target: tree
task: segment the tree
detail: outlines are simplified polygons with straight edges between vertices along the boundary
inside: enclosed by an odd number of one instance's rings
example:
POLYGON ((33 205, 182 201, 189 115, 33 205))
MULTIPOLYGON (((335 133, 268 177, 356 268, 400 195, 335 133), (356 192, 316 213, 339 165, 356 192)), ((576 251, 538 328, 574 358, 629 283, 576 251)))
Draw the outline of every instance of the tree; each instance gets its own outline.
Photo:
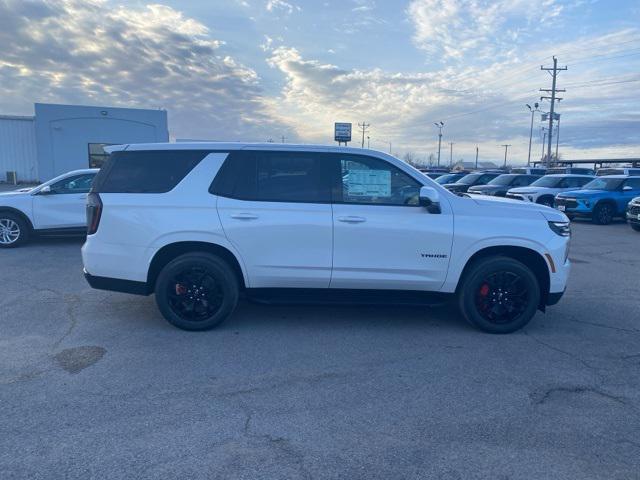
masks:
POLYGON ((403 159, 404 161, 410 165, 414 166, 414 167, 418 165, 419 163, 416 156, 413 152, 409 151, 404 154, 403 159))

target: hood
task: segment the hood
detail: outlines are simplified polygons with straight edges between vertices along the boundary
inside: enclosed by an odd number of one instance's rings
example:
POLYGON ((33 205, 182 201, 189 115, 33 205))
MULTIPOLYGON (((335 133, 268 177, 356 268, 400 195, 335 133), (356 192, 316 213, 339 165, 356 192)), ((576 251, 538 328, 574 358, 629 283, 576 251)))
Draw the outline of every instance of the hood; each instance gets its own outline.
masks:
POLYGON ((595 196, 611 194, 611 191, 601 190, 574 190, 570 191, 566 191, 557 195, 563 198, 569 197, 572 198, 590 198, 595 196))
POLYGON ((548 188, 546 187, 534 187, 528 186, 530 187, 518 187, 510 189, 509 188, 509 192, 520 194, 528 194, 546 190, 548 188))
POLYGON ((21 196, 25 196, 29 195, 32 189, 33 188, 24 188, 16 190, 5 192, 0 192, 0 198, 5 197, 3 198, 21 196))
POLYGON ((496 185, 476 185, 478 186, 473 186, 468 189, 469 192, 494 192, 498 191, 505 190, 509 187, 506 186, 496 185))
POLYGON ((450 190, 457 190, 455 191, 461 190, 465 190, 469 188, 469 185, 464 184, 452 183, 448 183, 441 186, 450 190))
POLYGON ((569 222, 568 218, 561 212, 553 208, 545 206, 540 204, 501 197, 479 197, 473 196, 472 198, 475 203, 481 207, 490 208, 505 208, 505 214, 513 216, 517 216, 519 212, 538 212, 544 216, 549 221, 554 221, 569 222))

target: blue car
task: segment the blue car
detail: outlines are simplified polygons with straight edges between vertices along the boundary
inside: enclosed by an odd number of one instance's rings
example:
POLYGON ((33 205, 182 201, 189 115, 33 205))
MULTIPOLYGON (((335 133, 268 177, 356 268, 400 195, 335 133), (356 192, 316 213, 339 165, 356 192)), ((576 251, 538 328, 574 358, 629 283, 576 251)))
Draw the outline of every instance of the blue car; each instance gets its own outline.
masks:
POLYGON ((605 225, 611 223, 615 217, 625 217, 627 204, 635 197, 640 196, 640 176, 611 175, 596 178, 582 187, 582 189, 560 193, 555 198, 555 205, 557 209, 564 212, 569 218, 578 217, 590 217, 595 224, 605 225))

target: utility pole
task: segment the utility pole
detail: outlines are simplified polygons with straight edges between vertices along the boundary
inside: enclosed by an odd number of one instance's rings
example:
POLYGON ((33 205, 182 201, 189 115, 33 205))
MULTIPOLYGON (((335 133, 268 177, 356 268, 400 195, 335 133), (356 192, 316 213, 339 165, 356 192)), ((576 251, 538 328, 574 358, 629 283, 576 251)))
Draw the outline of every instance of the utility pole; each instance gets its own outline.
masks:
POLYGON ((437 166, 440 166, 441 150, 442 130, 444 126, 444 122, 441 121, 439 122, 434 123, 439 130, 438 152, 437 166))
POLYGON ((547 135, 545 127, 541 127, 541 128, 543 135, 542 147, 541 160, 542 162, 544 159, 544 154, 546 138, 547 135))
POLYGON ((452 155, 454 142, 450 142, 450 161, 449 168, 452 168, 453 164, 452 160, 453 156, 452 155))
POLYGON ((476 171, 478 168, 478 159, 479 149, 477 145, 476 146, 475 166, 476 171))
POLYGON ((566 66, 558 68, 557 63, 557 58, 553 55, 553 67, 547 67, 541 66, 541 70, 552 72, 552 89, 539 89, 543 92, 551 93, 551 97, 545 96, 540 97, 541 100, 547 99, 551 101, 549 116, 547 158, 547 166, 550 166, 551 160, 551 154, 553 130, 553 126, 555 103, 556 100, 560 101, 563 98, 557 98, 555 93, 567 91, 563 89, 561 90, 556 88, 558 71, 567 70, 566 66))
POLYGON ((370 124, 368 124, 365 122, 361 123, 363 124, 358 123, 358 125, 361 129, 362 133, 362 139, 361 148, 365 148, 364 147, 365 134, 370 126, 370 124))
POLYGON ((512 146, 509 144, 504 144, 500 146, 506 147, 505 148, 504 163, 504 167, 506 167, 507 163, 507 153, 508 147, 512 146))
POLYGON ((283 135, 282 134, 281 139, 282 143, 284 144, 286 139, 287 138, 283 135))
POLYGON ((367 136, 367 148, 370 149, 370 136, 367 136))
POLYGON ((528 157, 527 166, 531 165, 530 164, 531 155, 532 141, 532 135, 534 119, 535 112, 538 111, 539 104, 537 103, 538 102, 534 103, 534 108, 532 108, 529 104, 525 104, 531 112, 531 116, 530 135, 529 144, 528 157))

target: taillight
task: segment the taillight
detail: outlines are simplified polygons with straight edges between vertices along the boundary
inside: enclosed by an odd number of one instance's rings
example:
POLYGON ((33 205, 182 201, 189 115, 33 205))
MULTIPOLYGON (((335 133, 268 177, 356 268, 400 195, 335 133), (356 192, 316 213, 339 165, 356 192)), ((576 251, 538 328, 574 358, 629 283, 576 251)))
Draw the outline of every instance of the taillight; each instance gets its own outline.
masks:
POLYGON ((103 205, 101 199, 97 193, 89 193, 87 200, 86 210, 87 218, 87 234, 90 235, 95 234, 98 228, 101 216, 103 205))

